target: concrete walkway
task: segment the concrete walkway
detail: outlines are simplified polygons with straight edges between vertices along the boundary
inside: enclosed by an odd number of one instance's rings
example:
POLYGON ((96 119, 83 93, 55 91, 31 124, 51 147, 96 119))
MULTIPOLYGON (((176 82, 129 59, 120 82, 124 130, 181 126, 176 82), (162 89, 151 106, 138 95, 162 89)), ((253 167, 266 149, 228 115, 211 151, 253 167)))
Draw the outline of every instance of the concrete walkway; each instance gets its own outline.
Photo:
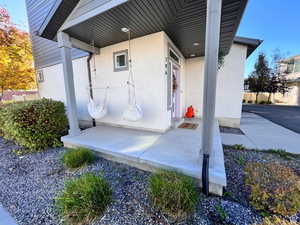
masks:
POLYGON ((17 225, 13 218, 10 215, 0 204, 0 225, 17 225))
POLYGON ((300 134, 294 132, 281 126, 274 123, 262 117, 252 113, 247 113, 243 112, 241 122, 241 129, 245 135, 228 134, 222 133, 221 135, 222 139, 222 143, 228 145, 241 144, 248 148, 263 149, 281 149, 294 154, 300 154, 300 134))
POLYGON ((300 134, 300 107, 298 106, 273 105, 264 105, 248 104, 244 104, 243 107, 243 111, 246 112, 250 113, 254 113, 267 119, 273 122, 274 123, 284 127, 293 131, 299 134, 300 134))

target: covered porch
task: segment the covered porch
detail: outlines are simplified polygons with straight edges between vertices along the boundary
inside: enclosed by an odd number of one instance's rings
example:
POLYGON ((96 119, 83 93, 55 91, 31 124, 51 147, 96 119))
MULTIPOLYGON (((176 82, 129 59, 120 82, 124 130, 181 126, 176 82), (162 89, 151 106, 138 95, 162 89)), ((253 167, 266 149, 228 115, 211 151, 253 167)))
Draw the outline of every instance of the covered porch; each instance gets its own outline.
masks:
POLYGON ((229 52, 245 7, 248 0, 191 0, 187 1, 179 0, 104 0, 73 0, 71 1, 58 1, 56 5, 46 19, 39 32, 40 36, 53 40, 58 40, 58 44, 61 49, 61 53, 63 65, 67 108, 70 128, 68 136, 61 138, 66 146, 84 146, 95 150, 107 157, 146 169, 163 168, 178 170, 186 174, 201 179, 204 193, 222 194, 222 189, 226 184, 223 154, 220 138, 218 123, 215 117, 216 93, 219 53, 225 55, 229 52), (133 39, 157 32, 164 31, 174 43, 185 59, 205 56, 204 69, 203 108, 202 119, 197 129, 192 131, 175 128, 170 130, 163 134, 112 127, 98 126, 82 131, 79 126, 72 60, 72 48, 77 48, 93 54, 101 54, 101 48, 125 41, 127 37, 121 32, 122 28, 129 28, 132 32, 133 39))

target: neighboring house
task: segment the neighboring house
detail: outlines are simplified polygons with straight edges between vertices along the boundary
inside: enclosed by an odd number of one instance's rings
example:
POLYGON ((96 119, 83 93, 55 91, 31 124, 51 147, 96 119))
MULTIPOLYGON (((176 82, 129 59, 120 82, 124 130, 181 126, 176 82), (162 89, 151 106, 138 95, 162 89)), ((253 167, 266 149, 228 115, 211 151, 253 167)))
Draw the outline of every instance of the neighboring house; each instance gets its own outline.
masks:
POLYGON ((297 55, 280 61, 280 73, 287 79, 288 83, 289 91, 285 95, 283 99, 284 103, 285 103, 289 105, 300 105, 300 55, 297 55))
MULTIPOLYGON (((255 39, 236 37, 236 33, 248 0, 96 0, 26 0, 35 63, 38 74, 40 96, 63 101, 67 103, 70 128, 69 137, 62 140, 69 145, 83 145, 100 151, 103 147, 97 140, 98 131, 91 129, 82 136, 78 126, 78 121, 83 124, 92 123, 87 107, 91 94, 96 102, 103 102, 107 95, 108 113, 102 118, 96 120, 97 125, 102 125, 165 133, 174 127, 175 122, 181 122, 188 106, 192 105, 195 109, 196 116, 203 119, 202 134, 195 137, 196 144, 201 135, 203 142, 197 147, 202 149, 200 163, 197 149, 191 149, 196 155, 192 157, 199 168, 196 177, 202 176, 203 182, 207 181, 208 165, 210 153, 218 160, 223 160, 222 144, 214 144, 214 138, 218 137, 219 129, 216 125, 215 116, 222 126, 239 127, 241 117, 243 78, 247 58, 262 42, 255 39), (133 73, 136 95, 136 103, 140 106, 143 116, 136 122, 124 120, 123 113, 128 106, 128 91, 132 91, 132 85, 127 85, 130 72, 133 73), (218 50, 227 55, 224 64, 217 74, 218 50), (130 30, 131 39, 130 43, 126 31, 130 30), (132 61, 132 71, 130 65, 130 54, 132 61), (81 138, 89 138, 80 143, 81 138), (218 153, 212 152, 218 147, 218 153)), ((213 159, 209 170, 216 169, 216 181, 214 175, 210 175, 210 184, 219 185, 217 193, 222 192, 222 186, 227 186, 223 161, 218 168, 213 159)), ((120 140, 115 144, 111 143, 105 147, 111 150, 121 145, 120 140)), ((180 135, 167 140, 175 143, 180 139, 180 135)), ((193 146, 193 142, 189 141, 183 147, 193 146)), ((173 156, 181 157, 177 154, 188 154, 182 150, 173 156)), ((116 155, 125 154, 124 149, 116 155)), ((143 136, 142 140, 149 140, 143 136)))

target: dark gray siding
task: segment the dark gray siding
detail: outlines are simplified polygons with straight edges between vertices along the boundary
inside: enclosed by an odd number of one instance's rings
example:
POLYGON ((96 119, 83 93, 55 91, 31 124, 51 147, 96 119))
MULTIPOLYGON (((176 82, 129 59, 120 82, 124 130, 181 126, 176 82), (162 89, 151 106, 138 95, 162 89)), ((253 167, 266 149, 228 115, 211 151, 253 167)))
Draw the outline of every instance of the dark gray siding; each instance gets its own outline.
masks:
MULTIPOLYGON (((35 61, 35 65, 37 69, 43 68, 49 66, 57 64, 61 62, 60 52, 57 46, 57 42, 52 41, 37 36, 37 33, 43 22, 53 6, 57 0, 26 0, 28 19, 30 31, 32 42, 33 53, 35 61)), ((73 51, 73 57, 76 58, 88 55, 85 52, 75 49, 73 51)))

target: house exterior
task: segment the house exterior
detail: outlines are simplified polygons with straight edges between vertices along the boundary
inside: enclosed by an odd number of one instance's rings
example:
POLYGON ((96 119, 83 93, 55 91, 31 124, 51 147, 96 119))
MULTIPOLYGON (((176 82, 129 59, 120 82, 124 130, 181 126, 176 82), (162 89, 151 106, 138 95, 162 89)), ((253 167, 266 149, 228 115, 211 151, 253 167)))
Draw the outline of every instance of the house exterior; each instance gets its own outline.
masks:
MULTIPOLYGON (((83 145, 99 151, 104 148, 96 139, 103 135, 103 130, 92 128, 85 132, 80 131, 79 124, 84 125, 92 124, 111 131, 111 127, 119 127, 129 129, 125 133, 133 133, 132 129, 140 131, 135 135, 146 134, 141 138, 146 140, 151 134, 146 132, 166 133, 165 138, 160 143, 165 141, 178 142, 182 133, 175 131, 170 135, 170 131, 183 120, 187 107, 192 105, 195 110, 195 116, 201 118, 201 130, 199 134, 200 143, 198 153, 192 156, 194 163, 200 165, 199 170, 192 170, 203 175, 199 175, 206 194, 211 187, 214 193, 222 193, 222 189, 226 184, 222 147, 219 141, 219 132, 218 123, 224 126, 239 127, 241 115, 243 79, 246 58, 261 44, 260 40, 235 36, 248 0, 94 0, 26 0, 30 29, 33 45, 33 52, 38 76, 40 96, 66 102, 70 127, 69 134, 63 141, 68 145, 83 145), (87 106, 91 97, 97 103, 107 102, 108 109, 106 115, 100 119, 92 120, 87 106), (142 117, 136 121, 124 120, 124 112, 130 103, 131 89, 135 90, 134 102, 142 112, 142 117), (224 64, 218 71, 218 59, 219 51, 226 55, 224 64), (216 172, 209 175, 209 171, 216 172), (77 141, 85 139, 81 143, 77 141)), ((167 151, 168 146, 153 148, 155 144, 144 151, 167 151)), ((118 141, 116 145, 110 143, 105 147, 114 149, 121 145, 118 141)), ((140 157, 137 162, 154 160, 140 157)), ((127 152, 126 159, 134 157, 127 152)), ((124 153, 121 148, 118 157, 124 153)), ((179 143, 188 146, 192 143, 179 143)), ((120 139, 123 134, 119 131, 120 139)))
POLYGON ((296 55, 296 56, 281 60, 279 63, 280 67, 279 66, 281 75, 285 77, 287 79, 288 83, 289 91, 284 95, 282 100, 285 104, 292 105, 300 105, 300 55, 296 55))
MULTIPOLYGON (((102 102, 106 91, 100 88, 109 86, 109 114, 96 122, 118 126, 162 132, 167 131, 172 125, 172 120, 183 118, 187 108, 191 105, 195 108, 196 116, 201 117, 203 110, 204 57, 194 56, 197 52, 197 48, 200 43, 191 41, 191 49, 185 56, 165 31, 160 31, 137 38, 131 41, 132 53, 132 64, 136 87, 136 95, 144 114, 143 120, 136 122, 130 122, 122 119, 122 114, 127 102, 127 92, 126 83, 128 76, 128 69, 115 72, 113 54, 129 48, 127 40, 101 48, 99 55, 94 56, 90 63, 94 70, 91 76, 95 101, 102 102), (173 114, 170 104, 172 96, 170 86, 172 85, 171 70, 167 71, 167 64, 178 73, 178 88, 173 109, 173 114), (170 56, 174 53, 177 61, 170 56)), ((224 64, 220 69, 217 81, 216 116, 221 126, 239 127, 241 114, 243 79, 245 65, 247 58, 260 43, 258 40, 236 37, 230 47, 229 53, 225 58, 224 64)), ((28 12, 33 44, 33 49, 37 71, 43 78, 39 78, 39 96, 66 102, 63 77, 63 70, 57 43, 34 35, 44 19, 42 15, 37 15, 36 12, 42 11, 44 15, 52 8, 49 0, 46 5, 28 1, 28 12)), ((79 121, 83 125, 91 124, 91 118, 87 109, 90 93, 88 89, 89 81, 87 62, 88 53, 74 49, 73 54, 74 77, 79 121)), ((127 39, 127 33, 121 34, 123 39, 127 39)))

